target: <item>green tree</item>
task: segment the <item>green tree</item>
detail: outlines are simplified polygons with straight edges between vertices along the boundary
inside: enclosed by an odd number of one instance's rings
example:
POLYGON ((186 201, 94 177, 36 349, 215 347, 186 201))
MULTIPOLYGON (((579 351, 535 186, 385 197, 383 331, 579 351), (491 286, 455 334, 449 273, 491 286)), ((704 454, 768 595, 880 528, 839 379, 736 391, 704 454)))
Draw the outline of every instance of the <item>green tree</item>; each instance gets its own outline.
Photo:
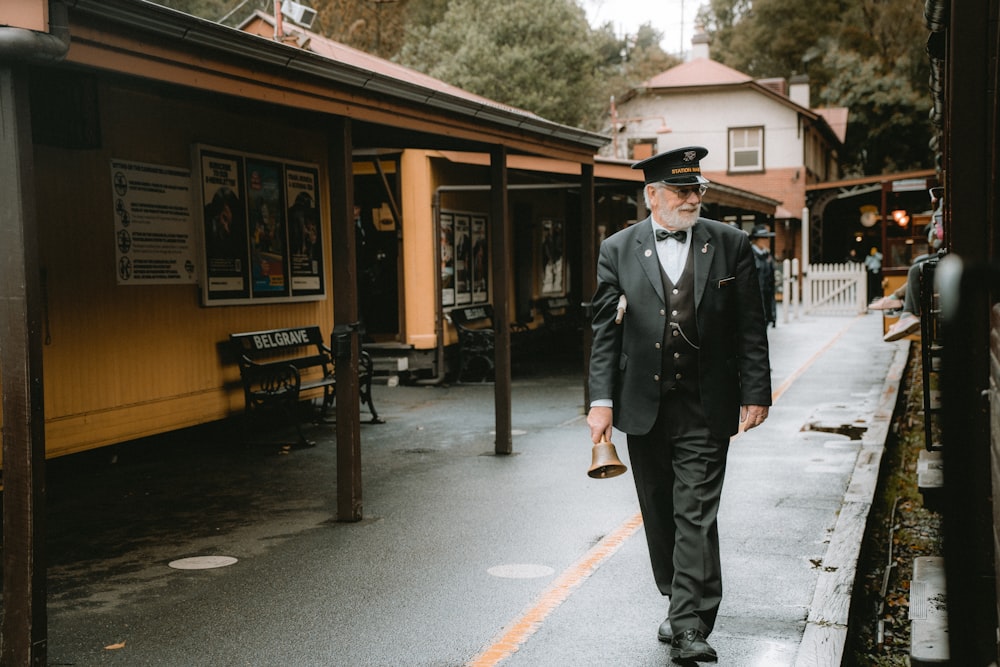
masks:
POLYGON ((483 2, 479 0, 452 0, 440 21, 432 25, 411 25, 398 58, 400 62, 468 91, 532 112, 553 121, 576 126, 593 117, 597 90, 595 76, 598 60, 591 42, 591 31, 582 8, 571 0, 507 0, 503 2, 483 2))
POLYGON ((313 30, 335 41, 384 58, 389 58, 397 52, 402 45, 404 39, 410 0, 316 0, 310 5, 318 11, 313 30))
POLYGON ((898 62, 899 70, 886 69, 885 64, 877 57, 864 58, 856 52, 834 52, 825 56, 824 65, 836 73, 822 92, 820 100, 830 106, 848 107, 850 115, 842 165, 847 176, 888 173, 917 168, 929 168, 933 161, 933 153, 929 145, 931 134, 928 118, 931 100, 926 90, 916 90, 906 75, 908 62, 898 62))
MULTIPOLYGON (((599 62, 597 73, 597 86, 602 102, 609 103, 612 96, 619 98, 630 90, 638 87, 655 75, 680 63, 679 59, 664 52, 660 44, 664 36, 649 23, 642 24, 634 35, 615 36, 613 24, 608 23, 592 31, 591 41, 599 62)), ((595 129, 607 129, 610 120, 608 103, 595 111, 599 114, 588 119, 585 126, 595 129)))
POLYGON ((811 98, 825 106, 849 108, 848 136, 842 161, 848 174, 855 175, 928 167, 932 164, 932 152, 927 146, 933 131, 927 117, 931 97, 927 88, 930 67, 924 49, 927 36, 920 0, 712 0, 699 16, 711 40, 711 58, 756 78, 785 77, 803 73, 809 75, 811 98))

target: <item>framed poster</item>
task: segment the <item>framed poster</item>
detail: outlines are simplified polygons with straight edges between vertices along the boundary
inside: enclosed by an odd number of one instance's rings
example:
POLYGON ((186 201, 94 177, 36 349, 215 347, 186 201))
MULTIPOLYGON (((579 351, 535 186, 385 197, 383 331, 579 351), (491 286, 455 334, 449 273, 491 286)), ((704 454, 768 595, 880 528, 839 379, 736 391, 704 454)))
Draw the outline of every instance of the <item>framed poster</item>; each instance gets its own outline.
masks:
POLYGON ((553 295, 560 296, 565 295, 566 289, 565 245, 564 228, 563 222, 559 220, 545 219, 540 224, 539 256, 540 260, 539 291, 541 295, 553 295))
POLYGON ((449 306, 487 302, 489 298, 489 265, 490 259, 489 248, 488 217, 481 213, 452 211, 445 210, 439 214, 442 305, 449 306))
POLYGON ((290 269, 292 293, 296 295, 322 294, 324 289, 322 226, 320 221, 318 189, 319 175, 317 169, 290 165, 286 167, 285 185, 286 201, 290 203, 287 218, 291 264, 290 269))
POLYGON ((222 305, 266 301, 318 300, 325 297, 325 253, 320 212, 319 170, 317 165, 199 145, 194 147, 195 181, 200 194, 203 213, 202 233, 204 264, 202 294, 204 305, 222 305))
POLYGON ((481 215, 473 215, 471 219, 471 275, 472 303, 484 302, 488 301, 489 273, 489 253, 486 217, 481 215))
POLYGON ((217 300, 246 299, 250 297, 248 240, 244 189, 243 160, 239 155, 208 150, 199 152, 197 164, 200 168, 200 180, 203 217, 205 268, 203 275, 203 293, 207 301, 217 300))
POLYGON ((454 265, 455 287, 455 304, 466 304, 471 302, 471 269, 470 224, 470 216, 466 214, 454 215, 454 265))
POLYGON ((439 244, 441 297, 443 306, 455 305, 454 255, 454 216, 450 213, 440 213, 440 235, 439 244))
POLYGON ((253 298, 283 296, 288 296, 290 292, 287 271, 289 262, 285 212, 282 164, 249 157, 246 161, 247 187, 251 257, 251 276, 252 294, 253 298))

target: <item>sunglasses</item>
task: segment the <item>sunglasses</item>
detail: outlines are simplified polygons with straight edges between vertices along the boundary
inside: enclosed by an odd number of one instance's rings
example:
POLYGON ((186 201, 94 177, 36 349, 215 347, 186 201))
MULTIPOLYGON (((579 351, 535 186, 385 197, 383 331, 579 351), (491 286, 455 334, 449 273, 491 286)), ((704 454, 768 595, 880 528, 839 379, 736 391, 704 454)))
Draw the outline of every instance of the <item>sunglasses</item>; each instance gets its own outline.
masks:
POLYGON ((708 189, 708 186, 704 184, 681 187, 675 186, 661 182, 661 185, 675 194, 682 199, 686 199, 690 197, 691 194, 695 194, 700 198, 704 196, 708 189))

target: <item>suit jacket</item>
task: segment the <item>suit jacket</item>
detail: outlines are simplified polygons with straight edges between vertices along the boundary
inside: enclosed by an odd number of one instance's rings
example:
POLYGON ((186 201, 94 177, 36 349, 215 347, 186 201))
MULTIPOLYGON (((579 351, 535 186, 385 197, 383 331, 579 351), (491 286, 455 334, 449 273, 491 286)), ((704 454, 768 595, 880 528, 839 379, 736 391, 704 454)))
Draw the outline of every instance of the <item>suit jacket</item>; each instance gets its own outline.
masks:
MULTIPOLYGON (((767 337, 758 279, 748 236, 741 229, 701 217, 691 230, 691 246, 695 307, 700 347, 698 351, 700 398, 713 435, 723 439, 737 433, 740 405, 771 405, 771 387, 767 337)), ((635 435, 648 433, 657 418, 660 400, 661 346, 666 320, 661 270, 649 218, 611 235, 601 244, 597 272, 598 285, 593 301, 593 343, 590 360, 589 387, 591 400, 612 399, 614 403, 614 426, 620 430, 635 435), (615 324, 616 308, 621 294, 626 296, 628 308, 621 324, 615 324)))

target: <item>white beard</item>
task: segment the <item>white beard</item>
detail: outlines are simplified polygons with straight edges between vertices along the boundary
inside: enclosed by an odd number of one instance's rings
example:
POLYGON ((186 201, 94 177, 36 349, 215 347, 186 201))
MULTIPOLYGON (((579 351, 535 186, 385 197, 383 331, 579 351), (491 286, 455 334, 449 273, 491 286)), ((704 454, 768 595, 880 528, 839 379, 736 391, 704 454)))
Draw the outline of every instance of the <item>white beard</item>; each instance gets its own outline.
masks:
POLYGON ((696 223, 700 212, 700 204, 690 211, 678 209, 674 209, 665 213, 661 213, 657 222, 668 229, 675 230, 688 230, 696 223))

